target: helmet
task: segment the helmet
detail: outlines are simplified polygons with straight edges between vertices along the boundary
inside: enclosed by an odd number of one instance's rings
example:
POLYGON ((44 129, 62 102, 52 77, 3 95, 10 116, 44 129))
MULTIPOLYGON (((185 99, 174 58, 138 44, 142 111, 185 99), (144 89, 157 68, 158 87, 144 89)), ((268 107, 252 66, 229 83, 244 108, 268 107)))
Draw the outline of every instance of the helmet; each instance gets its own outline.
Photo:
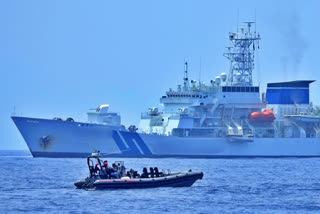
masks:
POLYGON ((104 161, 104 166, 108 166, 108 161, 104 161))

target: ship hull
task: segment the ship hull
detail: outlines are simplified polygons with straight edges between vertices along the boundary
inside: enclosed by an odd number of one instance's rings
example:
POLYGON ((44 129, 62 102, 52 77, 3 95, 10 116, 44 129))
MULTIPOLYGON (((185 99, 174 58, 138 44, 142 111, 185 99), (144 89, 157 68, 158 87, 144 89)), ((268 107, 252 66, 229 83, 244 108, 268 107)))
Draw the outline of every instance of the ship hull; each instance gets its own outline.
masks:
POLYGON ((129 132, 119 126, 112 126, 83 123, 23 117, 12 117, 13 120, 24 139, 33 157, 68 157, 86 157, 97 150, 111 157, 158 158, 174 157, 189 158, 236 158, 269 157, 273 158, 280 157, 320 157, 320 147, 319 138, 255 138, 249 142, 231 142, 226 138, 205 138, 183 137, 154 135, 129 132))

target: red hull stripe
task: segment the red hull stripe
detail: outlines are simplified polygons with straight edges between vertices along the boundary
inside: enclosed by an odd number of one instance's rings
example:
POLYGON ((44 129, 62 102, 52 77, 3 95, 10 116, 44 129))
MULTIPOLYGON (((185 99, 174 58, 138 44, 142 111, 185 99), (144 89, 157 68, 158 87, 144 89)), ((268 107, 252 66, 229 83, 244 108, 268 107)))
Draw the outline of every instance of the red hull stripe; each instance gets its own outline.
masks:
POLYGON ((113 182, 113 180, 101 180, 98 182, 113 182))
POLYGON ((97 182, 107 182, 105 183, 112 182, 136 182, 136 180, 134 179, 116 179, 114 180, 106 179, 104 180, 100 180, 97 182))

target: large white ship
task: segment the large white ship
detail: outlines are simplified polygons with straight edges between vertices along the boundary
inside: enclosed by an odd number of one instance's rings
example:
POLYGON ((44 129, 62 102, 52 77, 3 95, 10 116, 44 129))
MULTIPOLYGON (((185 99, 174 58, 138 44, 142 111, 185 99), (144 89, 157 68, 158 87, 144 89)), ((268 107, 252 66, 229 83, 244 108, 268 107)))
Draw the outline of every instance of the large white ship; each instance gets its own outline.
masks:
POLYGON ((188 79, 188 65, 186 61, 183 82, 176 90, 170 88, 160 100, 160 107, 153 107, 141 115, 139 127, 131 126, 127 129, 121 125, 121 119, 119 114, 109 112, 109 105, 102 105, 88 114, 88 122, 77 122, 70 118, 63 120, 59 118, 49 119, 44 119, 14 116, 12 118, 23 137, 34 157, 85 157, 95 151, 106 153, 110 156, 125 157, 189 157, 193 158, 246 157, 320 157, 319 128, 320 121, 319 108, 312 105, 309 99, 309 84, 315 81, 309 80, 298 80, 286 82, 268 83, 266 92, 260 92, 260 86, 253 86, 252 73, 254 66, 254 51, 259 48, 260 35, 252 30, 253 22, 246 22, 248 28, 241 28, 240 33, 229 33, 229 38, 232 44, 223 55, 231 62, 229 72, 222 73, 208 84, 188 79))

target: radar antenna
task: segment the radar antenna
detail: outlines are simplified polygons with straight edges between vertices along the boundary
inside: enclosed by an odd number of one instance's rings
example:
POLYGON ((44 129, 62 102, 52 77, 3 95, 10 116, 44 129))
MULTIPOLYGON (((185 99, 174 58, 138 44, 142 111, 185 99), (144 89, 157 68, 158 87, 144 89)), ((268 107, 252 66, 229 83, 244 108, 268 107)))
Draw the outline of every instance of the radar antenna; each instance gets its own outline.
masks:
POLYGON ((228 85, 252 86, 252 72, 254 68, 254 60, 255 44, 259 49, 259 40, 261 39, 259 34, 253 33, 251 31, 252 24, 256 23, 255 22, 249 21, 245 22, 248 28, 241 27, 240 33, 230 32, 229 35, 229 39, 232 43, 233 47, 227 47, 227 52, 222 55, 229 59, 231 64, 230 68, 228 81, 228 85))

